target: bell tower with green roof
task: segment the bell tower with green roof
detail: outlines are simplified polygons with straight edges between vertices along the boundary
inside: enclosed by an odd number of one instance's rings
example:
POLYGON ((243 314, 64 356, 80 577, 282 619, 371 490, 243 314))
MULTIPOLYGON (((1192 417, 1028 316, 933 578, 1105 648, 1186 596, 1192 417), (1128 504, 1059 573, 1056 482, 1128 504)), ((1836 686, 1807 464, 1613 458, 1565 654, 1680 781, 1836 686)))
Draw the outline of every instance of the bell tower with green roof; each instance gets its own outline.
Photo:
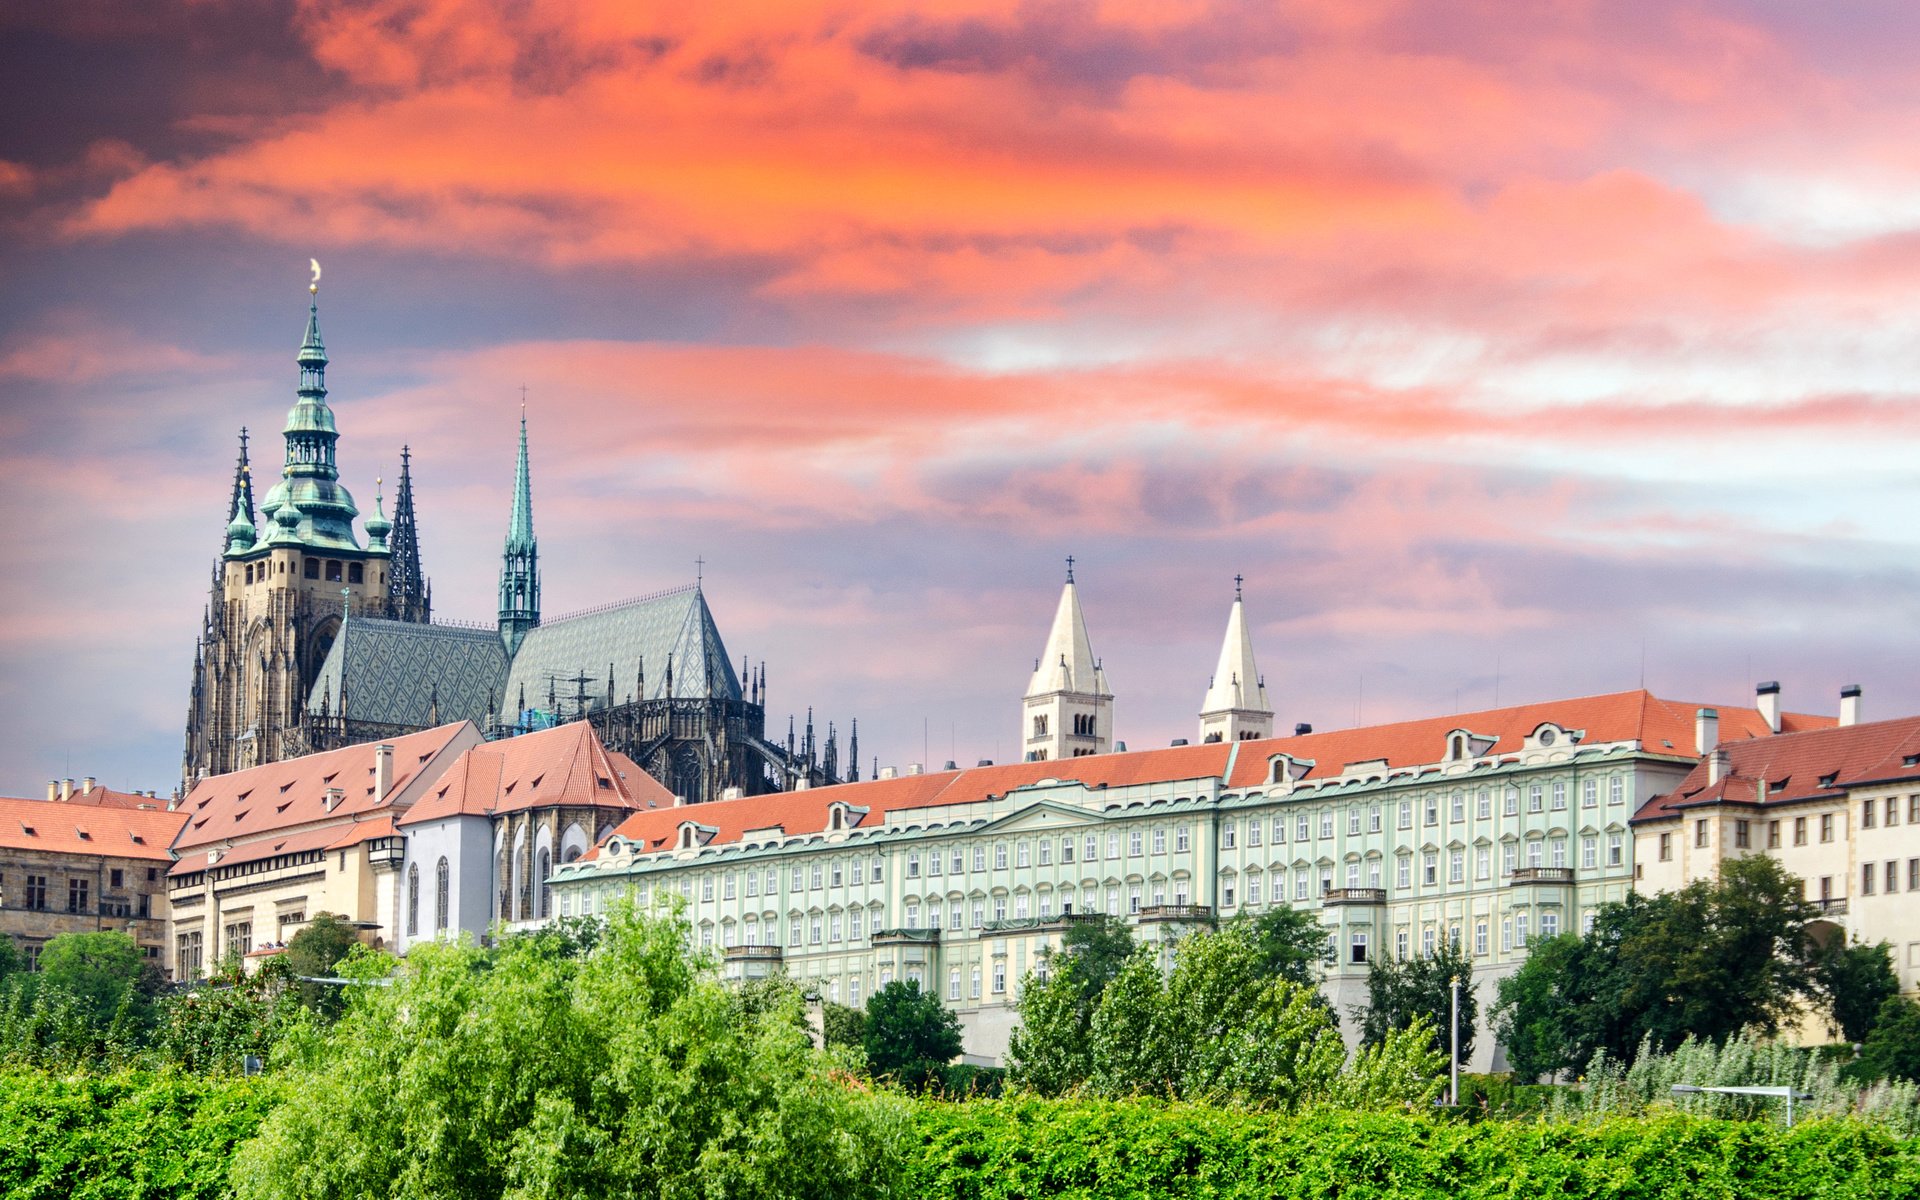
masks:
POLYGON ((523 400, 514 490, 499 585, 498 617, 500 634, 510 657, 517 652, 527 633, 540 625, 540 582, 538 568, 538 550, 532 522, 527 427, 523 400))
MULTIPOLYGON (((249 448, 244 429, 224 529, 224 544, 197 648, 183 765, 183 785, 188 789, 200 778, 306 753, 312 740, 304 724, 305 701, 335 638, 348 619, 414 615, 393 612, 389 534, 395 529, 380 505, 365 523, 366 543, 355 534, 359 509, 341 480, 337 459, 338 430, 324 376, 329 361, 319 327, 317 264, 304 335, 295 358, 299 373, 295 399, 284 425, 285 452, 279 478, 261 500, 256 520, 249 448)), ((403 492, 407 537, 412 537, 411 493, 403 492)), ((417 574, 417 550, 409 540, 410 565, 417 574)))

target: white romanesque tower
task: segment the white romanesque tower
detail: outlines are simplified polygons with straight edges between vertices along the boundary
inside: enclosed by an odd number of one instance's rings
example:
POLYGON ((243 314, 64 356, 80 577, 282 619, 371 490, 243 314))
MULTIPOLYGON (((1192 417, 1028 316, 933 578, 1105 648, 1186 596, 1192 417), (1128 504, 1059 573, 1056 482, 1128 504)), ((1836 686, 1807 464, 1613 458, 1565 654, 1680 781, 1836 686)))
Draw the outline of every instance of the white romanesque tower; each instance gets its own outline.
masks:
POLYGON ((1025 761, 1039 761, 1107 753, 1112 747, 1112 698, 1101 664, 1094 658, 1073 577, 1073 558, 1068 557, 1066 581, 1044 651, 1038 661, 1023 703, 1023 726, 1021 736, 1025 761))
POLYGON ((1200 715, 1200 738, 1203 743, 1271 738, 1274 715, 1254 656, 1241 593, 1242 577, 1235 576, 1236 589, 1217 666, 1204 699, 1200 715))

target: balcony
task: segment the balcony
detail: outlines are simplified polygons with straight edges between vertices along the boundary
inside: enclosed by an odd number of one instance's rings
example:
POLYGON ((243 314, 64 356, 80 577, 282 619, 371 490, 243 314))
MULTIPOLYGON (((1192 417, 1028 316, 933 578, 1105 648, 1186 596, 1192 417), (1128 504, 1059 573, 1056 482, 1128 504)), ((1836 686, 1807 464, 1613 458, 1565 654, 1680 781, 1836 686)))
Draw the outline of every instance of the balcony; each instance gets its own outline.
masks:
POLYGON ((875 930, 871 936, 871 940, 874 945, 909 943, 924 944, 937 944, 940 940, 941 932, 940 928, 894 928, 875 930))
POLYGON ((1188 904, 1159 904, 1144 906, 1136 913, 1140 922, 1213 922, 1214 910, 1210 905, 1188 904))
POLYGON ((370 866, 379 869, 396 869, 403 863, 405 856, 405 836, 391 836, 373 839, 368 842, 368 855, 370 866))
POLYGON ((1823 898, 1812 902, 1823 915, 1832 916, 1846 915, 1849 910, 1849 899, 1844 897, 1837 898, 1823 898))
POLYGON ((747 961, 779 963, 783 960, 783 949, 776 945, 742 945, 723 948, 723 959, 728 962, 747 961))
POLYGON ((1383 888, 1346 887, 1348 888, 1328 888, 1323 891, 1321 898, 1323 906, 1356 905, 1381 905, 1387 902, 1387 891, 1383 888))
POLYGON ((1514 886, 1526 884, 1570 884, 1574 882, 1575 873, 1573 868, 1563 867, 1527 867, 1514 869, 1508 883, 1514 886))

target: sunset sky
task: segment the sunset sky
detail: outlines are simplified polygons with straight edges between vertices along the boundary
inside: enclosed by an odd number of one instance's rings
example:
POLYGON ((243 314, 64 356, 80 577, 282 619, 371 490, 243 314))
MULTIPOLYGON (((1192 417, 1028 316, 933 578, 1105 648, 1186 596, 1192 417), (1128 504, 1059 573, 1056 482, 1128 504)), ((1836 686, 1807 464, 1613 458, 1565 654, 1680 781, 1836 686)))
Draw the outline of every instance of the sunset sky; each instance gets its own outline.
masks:
POLYGON ((1645 685, 1679 700, 1733 705, 1778 678, 1789 709, 1832 713, 1842 684, 1862 683, 1869 718, 1920 709, 1920 5, 1776 2, 1024 3, 641 5, 623 2, 71 0, 0 13, 0 597, 0 795, 34 795, 58 775, 164 792, 177 784, 194 636, 221 538, 239 426, 271 471, 294 385, 310 258, 317 258, 343 476, 365 513, 411 443, 426 568, 439 616, 490 621, 524 384, 548 616, 693 581, 696 557, 730 651, 768 662, 772 731, 792 712, 860 723, 863 765, 1016 758, 1020 699, 1071 556, 1129 745, 1191 737, 1239 573, 1279 724, 1335 727, 1645 685))

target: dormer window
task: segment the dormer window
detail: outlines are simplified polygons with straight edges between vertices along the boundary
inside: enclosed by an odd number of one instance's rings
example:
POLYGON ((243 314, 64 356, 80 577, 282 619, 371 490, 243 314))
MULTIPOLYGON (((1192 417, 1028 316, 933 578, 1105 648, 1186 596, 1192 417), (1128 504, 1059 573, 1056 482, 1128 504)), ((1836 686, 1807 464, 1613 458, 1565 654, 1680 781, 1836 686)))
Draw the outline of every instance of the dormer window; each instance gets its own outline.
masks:
POLYGON ((869 811, 868 808, 855 806, 842 802, 834 802, 830 807, 828 819, 828 831, 841 831, 858 827, 869 811))
POLYGON ((709 843, 718 833, 717 827, 705 826, 693 821, 687 821, 680 824, 675 847, 682 850, 696 849, 709 843))
POLYGON ((1270 757, 1270 767, 1269 784, 1297 782, 1312 770, 1316 760, 1298 760, 1287 754, 1278 754, 1270 757))

